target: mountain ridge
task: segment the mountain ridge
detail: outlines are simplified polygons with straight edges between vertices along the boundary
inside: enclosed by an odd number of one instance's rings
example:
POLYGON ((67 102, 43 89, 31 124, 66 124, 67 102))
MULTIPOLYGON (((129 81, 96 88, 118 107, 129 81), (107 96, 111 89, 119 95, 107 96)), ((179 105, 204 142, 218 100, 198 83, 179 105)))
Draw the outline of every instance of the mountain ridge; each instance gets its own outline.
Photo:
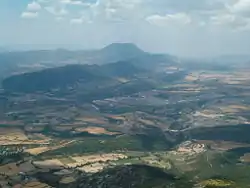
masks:
POLYGON ((44 62, 58 63, 58 61, 64 61, 75 60, 75 62, 83 63, 98 64, 108 62, 115 62, 120 60, 129 59, 133 57, 142 55, 147 53, 137 47, 136 45, 128 43, 113 43, 101 49, 89 50, 70 50, 66 49, 44 50, 39 50, 7 52, 3 52, 0 56, 0 62, 4 62, 13 64, 18 63, 28 63, 26 64, 32 63, 35 61, 39 63, 44 62))
POLYGON ((61 88, 61 89, 69 87, 73 87, 79 84, 79 83, 84 84, 89 83, 94 81, 98 81, 111 80, 117 77, 132 77, 136 74, 145 71, 138 68, 131 64, 123 63, 116 63, 110 64, 99 66, 101 65, 79 65, 81 64, 68 65, 60 67, 46 69, 39 71, 21 74, 12 76, 7 78, 3 80, 2 85, 5 90, 21 92, 47 91, 53 89, 61 88))

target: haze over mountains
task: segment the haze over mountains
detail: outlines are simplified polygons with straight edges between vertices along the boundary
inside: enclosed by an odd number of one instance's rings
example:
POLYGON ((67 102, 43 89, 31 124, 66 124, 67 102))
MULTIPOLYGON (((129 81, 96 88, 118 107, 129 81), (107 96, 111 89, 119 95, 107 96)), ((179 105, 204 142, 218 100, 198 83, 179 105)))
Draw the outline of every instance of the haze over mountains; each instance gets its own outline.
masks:
POLYGON ((237 64, 233 63, 237 58, 232 61, 222 60, 212 64, 196 60, 187 60, 166 54, 154 54, 143 51, 133 44, 112 44, 102 49, 85 51, 51 50, 0 53, 1 67, 0 71, 2 86, 0 93, 0 141, 3 145, 0 149, 0 172, 0 185, 10 188, 18 184, 22 184, 58 187, 87 188, 105 188, 109 187, 120 188, 161 188, 165 187, 178 188, 233 188, 244 187, 250 183, 247 164, 250 147, 249 129, 250 89, 249 65, 244 62, 237 64), (23 172, 28 178, 26 183, 22 180, 23 172), (235 168, 240 176, 235 177, 235 168))
POLYGON ((250 188, 250 45, 250 0, 20 0, 0 0, 0 188, 250 188))
POLYGON ((125 44, 112 44, 100 50, 86 51, 69 51, 65 50, 45 51, 18 52, 6 53, 0 57, 5 58, 18 68, 22 68, 22 65, 26 65, 31 68, 28 72, 27 69, 24 74, 21 73, 4 79, 2 84, 4 89, 11 91, 21 91, 25 92, 46 91, 53 89, 65 89, 69 87, 73 88, 88 84, 96 85, 99 82, 117 83, 117 79, 138 79, 138 77, 145 77, 145 74, 151 75, 158 71, 162 72, 161 68, 163 67, 178 66, 178 59, 175 57, 163 54, 151 54, 143 51, 133 44, 123 43, 125 44), (43 66, 38 67, 38 64, 43 66), (66 64, 73 64, 71 65, 65 65, 66 64))
MULTIPOLYGON (((42 70, 48 68, 63 66, 68 64, 97 65, 102 66, 100 65, 111 64, 109 65, 100 67, 96 66, 91 68, 97 69, 94 72, 102 74, 114 74, 120 72, 120 74, 133 74, 135 69, 152 70, 159 67, 158 65, 162 63, 169 66, 177 64, 177 58, 168 55, 162 54, 151 54, 143 51, 133 44, 127 43, 116 43, 108 46, 104 48, 99 50, 79 51, 73 51, 58 49, 60 50, 42 50, 38 51, 16 52, 9 52, 0 54, 0 65, 1 69, 0 71, 2 79, 8 77, 14 74, 21 74, 24 72, 30 72, 42 70)), ((90 66, 82 66, 80 70, 86 69, 88 70, 90 66)), ((21 83, 21 78, 17 83, 21 83)), ((69 65, 66 69, 70 69, 69 65)), ((30 75, 34 75, 37 73, 33 73, 30 75)), ((26 75, 28 79, 30 79, 28 75, 26 75)), ((70 75, 75 73, 73 73, 65 75, 70 75)), ((74 69, 74 66, 70 68, 74 69)), ((65 73, 70 73, 66 71, 65 73)), ((85 72, 81 72, 84 74, 85 72)), ((7 83, 6 81, 3 83, 7 83)), ((39 85, 41 84, 35 83, 39 85)))
MULTIPOLYGON (((154 54, 145 52, 132 43, 114 43, 98 50, 87 50, 72 51, 63 49, 51 50, 44 50, 20 52, 4 52, 0 54, 0 70, 3 88, 13 91, 32 91, 41 90, 46 91, 51 89, 73 87, 82 83, 86 84, 95 81, 109 81, 120 78, 129 78, 129 79, 142 76, 151 72, 151 75, 156 72, 162 72, 167 71, 166 67, 174 67, 178 69, 195 69, 200 70, 204 68, 213 70, 216 69, 230 69, 238 61, 243 63, 248 62, 248 56, 229 56, 212 59, 207 61, 197 60, 187 60, 166 54, 154 54)), ((171 80, 171 78, 167 78, 167 80, 171 80)))
POLYGON ((58 63, 62 62, 75 63, 81 63, 98 64, 110 62, 114 62, 144 55, 145 53, 133 44, 125 43, 121 44, 117 43, 116 44, 112 44, 102 49, 98 50, 86 50, 72 51, 63 49, 51 50, 41 50, 33 51, 17 52, 13 52, 1 54, 0 58, 1 62, 12 63, 12 64, 19 63, 27 64, 34 63, 34 61, 41 63, 58 63))
POLYGON ((123 61, 128 60, 133 63, 141 64, 141 66, 152 68, 152 62, 157 63, 164 62, 168 61, 170 64, 178 60, 174 57, 163 54, 151 54, 143 51, 133 44, 127 43, 116 43, 108 46, 102 49, 98 50, 89 50, 73 51, 61 49, 55 50, 40 50, 36 51, 16 52, 5 52, 0 54, 0 68, 1 77, 5 77, 11 74, 15 74, 37 70, 40 70, 44 68, 49 68, 57 66, 62 66, 68 64, 98 64, 98 65, 110 63, 115 63, 119 61, 123 61))

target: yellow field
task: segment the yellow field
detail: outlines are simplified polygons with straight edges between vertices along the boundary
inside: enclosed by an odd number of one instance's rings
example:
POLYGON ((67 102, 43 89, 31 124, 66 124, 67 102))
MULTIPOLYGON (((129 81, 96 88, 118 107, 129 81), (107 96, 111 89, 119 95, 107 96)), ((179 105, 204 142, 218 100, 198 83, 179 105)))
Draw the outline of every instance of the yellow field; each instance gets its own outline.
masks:
POLYGON ((249 163, 250 161, 250 153, 248 153, 246 154, 239 159, 243 162, 249 163))
POLYGON ((90 155, 85 156, 71 157, 71 158, 76 161, 76 163, 70 164, 68 165, 76 165, 80 163, 83 164, 88 163, 101 162, 99 161, 105 162, 109 160, 113 161, 121 159, 127 158, 127 156, 122 154, 121 154, 109 153, 111 154, 106 154, 90 155))
POLYGON ((37 155, 43 153, 47 151, 55 150, 66 146, 74 142, 74 140, 73 140, 69 142, 61 142, 59 143, 55 146, 50 146, 40 147, 28 149, 25 150, 25 152, 30 153, 32 155, 37 155))
POLYGON ((122 154, 112 153, 107 154, 90 155, 82 156, 68 156, 68 158, 61 158, 63 159, 57 158, 48 160, 40 161, 35 161, 34 164, 36 167, 43 168, 66 167, 76 168, 78 169, 87 172, 97 172, 101 170, 106 166, 105 162, 112 161, 116 161, 122 159, 126 159, 127 157, 126 155, 122 154))
POLYGON ((63 167, 64 165, 60 160, 56 159, 50 159, 52 160, 38 161, 33 162, 35 166, 39 167, 40 168, 50 168, 59 167, 63 167))
POLYGON ((124 83, 131 81, 125 78, 121 78, 121 77, 117 79, 119 82, 124 83))
POLYGON ((37 147, 39 148, 26 149, 25 152, 30 153, 32 155, 37 155, 45 152, 49 150, 49 147, 37 147))
POLYGON ((49 188, 52 186, 47 185, 47 184, 35 181, 31 182, 30 182, 22 186, 21 188, 49 188))
POLYGON ((65 177, 61 179, 60 182, 62 184, 68 184, 76 181, 76 179, 72 177, 65 177))
POLYGON ((250 109, 250 107, 241 105, 230 105, 221 107, 220 108, 223 113, 236 113, 241 111, 245 111, 250 109))
POLYGON ((194 75, 189 75, 185 77, 185 80, 188 81, 194 81, 198 80, 198 77, 194 75))
POLYGON ((102 163, 97 163, 99 162, 92 164, 91 165, 87 165, 82 167, 76 168, 79 170, 89 173, 95 173, 100 171, 104 169, 107 165, 102 163))
POLYGON ((127 119, 123 116, 113 115, 107 115, 108 118, 111 118, 115 120, 122 120, 123 121, 127 119))
POLYGON ((212 187, 225 188, 230 187, 234 185, 234 182, 227 180, 214 179, 211 179, 204 181, 200 184, 203 186, 208 187, 212 187))
POLYGON ((21 129, 14 129, 16 128, 10 129, 0 128, 0 145, 4 146, 9 145, 17 145, 34 144, 42 144, 44 145, 49 144, 49 140, 48 139, 44 140, 37 140, 29 139, 21 129))
POLYGON ((138 119, 138 121, 144 124, 154 126, 155 124, 153 121, 145 119, 138 119))
POLYGON ((14 129, 14 128, 12 129, 0 128, 0 138, 3 140, 12 140, 21 141, 28 140, 27 136, 24 133, 21 129, 14 129))
POLYGON ((86 128, 79 128, 75 129, 75 131, 80 132, 88 132, 90 134, 101 135, 99 134, 111 135, 115 135, 120 134, 115 132, 110 132, 105 129, 101 127, 88 127, 86 128))
POLYGON ((19 167, 17 167, 15 163, 11 163, 1 166, 0 167, 0 171, 1 173, 5 173, 5 174, 10 176, 18 174, 20 171, 19 167))
POLYGON ((231 106, 227 106, 230 108, 242 110, 248 110, 249 108, 249 107, 238 105, 229 105, 231 106))
POLYGON ((128 156, 121 154, 109 153, 111 154, 93 155, 86 156, 70 157, 77 162, 73 163, 71 163, 66 166, 72 167, 81 166, 83 166, 78 168, 78 169, 86 172, 94 173, 99 171, 103 169, 107 164, 106 164, 102 162, 112 161, 116 161, 120 159, 124 159, 128 156), (88 163, 92 163, 89 165, 84 165, 88 163))
POLYGON ((185 77, 185 80, 189 82, 191 82, 199 80, 204 81, 208 80, 217 79, 220 83, 231 84, 244 84, 245 82, 249 82, 250 79, 249 72, 248 70, 240 70, 236 72, 225 73, 221 73, 217 72, 209 71, 204 72, 204 71, 193 72, 185 77))

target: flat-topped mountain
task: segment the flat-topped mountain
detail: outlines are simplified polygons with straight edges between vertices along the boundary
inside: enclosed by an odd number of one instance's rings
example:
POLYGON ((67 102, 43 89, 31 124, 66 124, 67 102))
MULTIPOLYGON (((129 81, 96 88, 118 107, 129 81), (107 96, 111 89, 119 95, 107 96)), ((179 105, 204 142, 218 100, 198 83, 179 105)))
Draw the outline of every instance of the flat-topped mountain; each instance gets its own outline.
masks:
POLYGON ((100 54, 104 56, 104 57, 109 59, 109 57, 112 61, 119 60, 130 59, 135 57, 139 57, 147 54, 147 52, 145 52, 139 48, 134 44, 130 43, 114 43, 105 47, 99 51, 100 54))
POLYGON ((48 50, 27 51, 21 52, 8 52, 0 54, 0 63, 23 64, 48 63, 57 64, 62 62, 66 63, 67 62, 93 64, 100 64, 114 62, 129 59, 146 54, 146 53, 133 44, 123 43, 115 43, 105 47, 101 49, 93 50, 79 50, 73 51, 64 49, 48 50))

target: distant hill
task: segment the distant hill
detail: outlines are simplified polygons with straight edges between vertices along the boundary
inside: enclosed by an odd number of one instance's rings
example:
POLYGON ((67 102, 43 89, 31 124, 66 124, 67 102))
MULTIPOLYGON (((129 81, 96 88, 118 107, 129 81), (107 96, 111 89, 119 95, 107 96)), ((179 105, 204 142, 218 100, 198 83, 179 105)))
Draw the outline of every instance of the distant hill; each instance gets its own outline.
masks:
POLYGON ((133 65, 125 62, 123 63, 117 62, 119 63, 115 63, 99 66, 101 65, 69 65, 61 67, 47 69, 35 72, 28 73, 12 76, 3 80, 2 85, 5 90, 17 92, 27 92, 44 91, 48 91, 52 89, 64 89, 70 87, 74 87, 80 84, 82 85, 87 84, 91 82, 95 82, 107 80, 111 80, 118 77, 133 77, 135 74, 142 73, 144 70, 137 68, 133 65))
POLYGON ((4 52, 0 53, 0 73, 2 73, 1 70, 2 67, 10 67, 7 71, 3 72, 7 75, 9 69, 9 75, 13 72, 18 72, 20 68, 23 72, 23 67, 25 67, 27 71, 32 71, 32 68, 43 67, 51 67, 60 66, 68 64, 103 64, 114 63, 120 61, 128 61, 128 60, 141 66, 147 67, 151 68, 155 63, 164 62, 170 64, 176 64, 176 58, 168 55, 160 54, 152 54, 145 52, 137 47, 136 45, 128 43, 115 43, 105 47, 101 49, 93 50, 84 50, 72 51, 63 49, 51 50, 24 51, 20 52, 4 52))
POLYGON ((47 50, 18 52, 10 52, 0 53, 0 81, 5 80, 1 83, 3 88, 14 91, 27 91, 46 90, 59 87, 59 88, 71 86, 83 80, 90 82, 89 78, 92 78, 102 76, 102 78, 113 77, 128 77, 130 78, 137 74, 147 71, 153 71, 158 70, 163 71, 168 66, 174 66, 178 65, 178 61, 176 57, 163 54, 152 54, 145 52, 137 47, 136 45, 129 43, 114 43, 99 50, 77 51, 72 51, 60 49, 56 50, 47 50), (66 65, 75 65, 63 68, 53 69, 53 68, 65 66, 66 65), (75 64, 86 65, 78 69, 75 64), (99 65, 101 68, 97 66, 89 66, 92 65, 99 65), (52 82, 45 84, 45 81, 52 82), (95 70, 89 70, 91 68, 95 70))
POLYGON ((142 68, 136 66, 131 63, 129 62, 131 61, 119 61, 119 62, 107 64, 103 65, 102 68, 103 73, 104 73, 110 76, 119 77, 131 77, 136 74, 146 72, 146 70, 142 68))
POLYGON ((41 71, 29 73, 22 74, 14 76, 11 77, 4 80, 2 84, 5 89, 13 91, 19 91, 30 92, 38 90, 44 91, 55 88, 61 88, 76 84, 77 82, 81 80, 90 81, 90 80, 99 78, 101 76, 94 75, 92 71, 90 66, 73 65, 69 65, 69 66, 47 69, 41 71))
POLYGON ((140 49, 135 45, 130 43, 114 43, 110 45, 105 47, 99 51, 97 52, 101 57, 102 58, 100 61, 100 62, 107 63, 113 62, 126 60, 142 56, 148 54, 140 49))
POLYGON ((53 50, 40 50, 36 51, 14 52, 8 52, 0 54, 0 63, 23 64, 47 63, 57 64, 64 63, 70 63, 93 64, 99 64, 115 62, 123 60, 129 59, 146 54, 147 53, 143 51, 133 44, 125 43, 118 44, 116 43, 105 47, 99 50, 83 50, 73 51, 61 49, 53 50))

